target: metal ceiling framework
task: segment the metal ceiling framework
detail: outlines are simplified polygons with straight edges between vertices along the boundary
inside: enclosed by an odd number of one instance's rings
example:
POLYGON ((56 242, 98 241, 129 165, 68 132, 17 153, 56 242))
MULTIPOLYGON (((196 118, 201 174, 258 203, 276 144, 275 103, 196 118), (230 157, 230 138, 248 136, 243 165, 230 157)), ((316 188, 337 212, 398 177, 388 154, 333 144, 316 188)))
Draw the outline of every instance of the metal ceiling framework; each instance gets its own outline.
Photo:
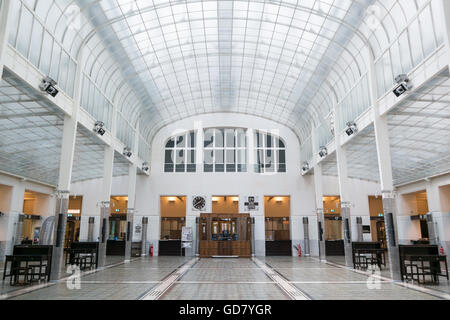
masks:
MULTIPOLYGON (((58 181, 58 176, 64 120, 64 115, 48 102, 31 87, 5 70, 0 85, 0 170, 8 173, 49 185, 56 186, 58 181)), ((104 144, 90 132, 79 125, 76 140, 72 178, 73 182, 103 177, 104 144)), ((128 175, 129 162, 121 155, 116 153, 114 163, 114 176, 128 175)))
MULTIPOLYGON (((394 183, 397 186, 450 172, 450 79, 448 70, 445 70, 431 79, 424 85, 391 110, 387 115, 389 131, 394 183)), ((372 181, 379 182, 378 164, 374 128, 372 124, 356 136, 350 143, 346 144, 349 177, 360 178, 372 181)), ((336 158, 334 153, 323 161, 323 174, 337 176, 336 158)))

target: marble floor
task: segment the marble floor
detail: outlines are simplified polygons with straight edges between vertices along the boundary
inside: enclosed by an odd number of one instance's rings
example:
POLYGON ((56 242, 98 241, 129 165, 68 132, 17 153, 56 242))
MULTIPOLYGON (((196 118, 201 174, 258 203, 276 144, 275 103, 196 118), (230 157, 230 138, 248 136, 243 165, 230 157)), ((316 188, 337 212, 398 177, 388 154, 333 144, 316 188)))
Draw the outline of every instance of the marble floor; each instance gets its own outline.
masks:
MULTIPOLYGON (((263 257, 251 259, 206 259, 175 257, 147 257, 136 259, 128 263, 113 260, 108 268, 82 274, 78 280, 64 278, 58 281, 39 286, 0 291, 0 299, 29 300, 176 300, 349 300, 421 300, 450 299, 450 293, 441 287, 448 286, 447 281, 438 286, 418 286, 392 282, 386 277, 375 277, 370 273, 355 272, 340 265, 339 258, 325 264, 312 257, 263 257)), ((5 282, 2 287, 8 287, 5 282)))

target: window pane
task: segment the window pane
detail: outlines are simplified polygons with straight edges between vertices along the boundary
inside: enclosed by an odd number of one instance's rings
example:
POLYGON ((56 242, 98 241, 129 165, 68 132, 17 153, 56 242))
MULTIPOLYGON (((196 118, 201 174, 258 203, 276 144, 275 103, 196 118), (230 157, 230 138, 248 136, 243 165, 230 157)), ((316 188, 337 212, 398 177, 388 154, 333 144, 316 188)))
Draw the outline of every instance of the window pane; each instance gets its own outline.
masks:
POLYGON ((192 132, 188 134, 188 142, 187 146, 190 148, 194 148, 196 147, 195 142, 196 138, 195 140, 195 132, 192 132))
POLYGON ((212 150, 208 150, 204 152, 204 172, 213 172, 213 152, 212 150))
POLYGON ((166 150, 165 153, 165 172, 172 172, 174 171, 173 150, 166 150))
POLYGON ((185 151, 183 150, 177 150, 176 163, 176 172, 185 172, 185 151))
POLYGON ((219 148, 223 148, 224 146, 224 130, 222 129, 216 129, 215 132, 215 139, 216 139, 215 143, 215 147, 219 148))
POLYGON ((271 135, 267 135, 266 138, 266 146, 264 147, 268 148, 272 148, 273 146, 273 140, 271 135))
POLYGON ((205 131, 204 136, 204 146, 205 148, 209 148, 213 147, 214 139, 214 131, 213 129, 209 129, 205 131))
POLYGON ((244 130, 240 129, 238 129, 237 132, 237 147, 242 148, 246 147, 246 135, 244 130))
POLYGON ((268 172, 274 172, 275 170, 275 166, 274 151, 272 150, 266 150, 265 155, 265 171, 268 172))
POLYGON ((177 139, 177 148, 182 148, 186 147, 186 140, 185 135, 181 135, 183 136, 178 136, 177 139))
POLYGON ((235 130, 231 129, 228 129, 225 131, 226 135, 226 147, 229 148, 234 148, 236 146, 235 137, 235 130))
POLYGON ((174 144, 174 140, 173 138, 169 140, 166 145, 166 148, 174 148, 175 142, 174 144))
POLYGON ((236 168, 235 161, 236 151, 234 150, 227 150, 226 153, 226 164, 227 172, 236 172, 236 168))
POLYGON ((215 171, 218 172, 224 172, 224 165, 225 161, 224 156, 224 151, 222 150, 216 150, 215 153, 215 171))

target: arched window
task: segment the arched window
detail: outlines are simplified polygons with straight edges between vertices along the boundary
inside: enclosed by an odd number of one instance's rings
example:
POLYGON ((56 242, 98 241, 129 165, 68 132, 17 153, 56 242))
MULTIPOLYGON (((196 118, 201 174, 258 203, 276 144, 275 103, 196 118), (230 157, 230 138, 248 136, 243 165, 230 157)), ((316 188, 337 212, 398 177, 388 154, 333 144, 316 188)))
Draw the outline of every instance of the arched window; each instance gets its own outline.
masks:
POLYGON ((204 131, 204 172, 247 172, 247 143, 246 132, 244 129, 228 128, 211 128, 204 131))
POLYGON ((256 130, 254 144, 255 142, 256 160, 255 171, 258 173, 286 173, 286 145, 282 139, 271 134, 266 133, 257 131, 256 130))
POLYGON ((190 131, 190 132, 170 138, 166 144, 165 149, 165 164, 164 171, 169 173, 178 172, 176 173, 192 172, 196 172, 196 136, 195 131, 190 131))

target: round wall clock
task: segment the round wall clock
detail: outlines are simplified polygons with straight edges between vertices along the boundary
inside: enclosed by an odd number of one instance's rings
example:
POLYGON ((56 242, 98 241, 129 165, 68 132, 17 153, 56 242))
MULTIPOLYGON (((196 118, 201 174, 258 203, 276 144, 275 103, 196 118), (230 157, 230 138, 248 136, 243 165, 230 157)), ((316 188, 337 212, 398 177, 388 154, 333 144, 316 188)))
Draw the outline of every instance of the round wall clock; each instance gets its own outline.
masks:
POLYGON ((206 205, 206 201, 204 197, 198 196, 193 198, 193 207, 198 210, 202 210, 205 209, 206 205))

